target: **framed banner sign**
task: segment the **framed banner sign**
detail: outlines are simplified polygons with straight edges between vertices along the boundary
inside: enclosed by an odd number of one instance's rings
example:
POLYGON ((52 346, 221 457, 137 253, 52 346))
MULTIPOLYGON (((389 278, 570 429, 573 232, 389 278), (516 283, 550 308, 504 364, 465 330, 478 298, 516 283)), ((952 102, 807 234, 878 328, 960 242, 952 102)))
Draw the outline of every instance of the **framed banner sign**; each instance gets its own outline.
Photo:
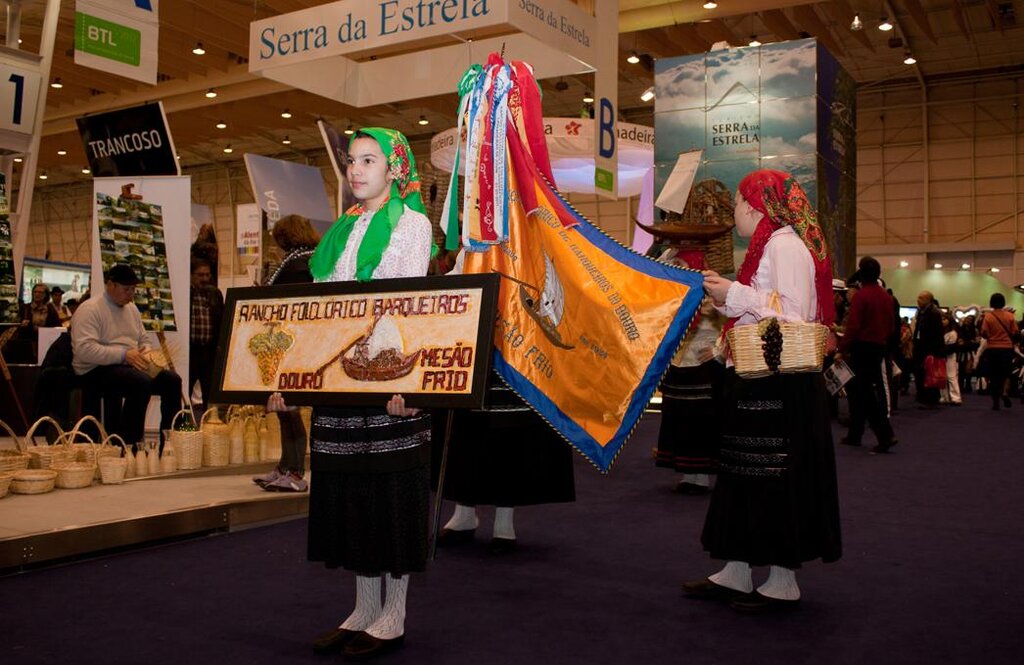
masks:
POLYGON ((269 393, 280 391, 289 405, 350 405, 383 406, 393 394, 402 394, 411 407, 476 407, 482 403, 491 361, 499 275, 469 275, 381 280, 370 282, 343 282, 228 289, 211 399, 214 403, 265 403, 269 393))

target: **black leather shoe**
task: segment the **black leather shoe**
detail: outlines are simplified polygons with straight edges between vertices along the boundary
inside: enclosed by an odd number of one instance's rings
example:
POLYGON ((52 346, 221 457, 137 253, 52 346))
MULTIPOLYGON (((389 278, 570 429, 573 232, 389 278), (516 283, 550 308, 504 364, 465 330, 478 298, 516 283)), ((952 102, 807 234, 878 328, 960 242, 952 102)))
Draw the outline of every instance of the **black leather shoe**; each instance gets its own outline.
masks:
POLYGON ((751 594, 747 594, 730 602, 730 607, 738 611, 748 613, 762 613, 791 611, 799 608, 800 600, 783 600, 765 596, 755 591, 751 594))
POLYGON ((359 661, 371 659, 401 648, 404 643, 404 635, 389 639, 380 639, 361 631, 357 636, 347 643, 341 652, 346 661, 359 661))
POLYGON ((517 540, 513 539, 495 537, 490 541, 489 548, 490 554, 501 555, 508 554, 514 551, 517 546, 517 540))
POLYGON ((858 440, 851 440, 846 437, 840 438, 840 445, 844 445, 854 447, 859 447, 863 444, 858 440))
POLYGON ((728 602, 748 595, 747 593, 719 585, 705 578, 706 579, 696 581, 684 582, 682 586, 683 592, 687 595, 695 598, 728 602))
POLYGON ((464 530, 455 530, 446 528, 442 528, 438 535, 437 542, 437 546, 441 547, 465 544, 473 542, 475 535, 476 529, 464 530))
POLYGON ((341 628, 337 628, 317 637, 313 643, 313 649, 315 653, 322 654, 331 654, 339 651, 350 641, 357 635, 361 634, 361 632, 341 628))
POLYGON ((897 439, 894 438, 883 444, 879 444, 873 447, 870 452, 875 455, 880 454, 885 454, 890 452, 891 448, 899 443, 897 439))

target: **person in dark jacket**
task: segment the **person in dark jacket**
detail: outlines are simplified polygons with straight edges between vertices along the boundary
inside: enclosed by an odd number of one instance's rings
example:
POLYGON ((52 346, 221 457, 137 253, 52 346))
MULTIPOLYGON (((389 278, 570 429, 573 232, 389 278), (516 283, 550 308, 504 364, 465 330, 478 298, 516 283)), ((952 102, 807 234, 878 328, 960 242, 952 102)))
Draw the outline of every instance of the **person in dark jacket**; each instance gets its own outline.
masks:
MULTIPOLYGON (((313 279, 309 266, 309 260, 320 240, 319 236, 305 217, 298 215, 288 215, 277 222, 271 233, 274 240, 285 253, 282 262, 266 280, 265 285, 312 283, 313 279)), ((280 424, 282 446, 279 464, 268 474, 253 478, 254 482, 267 491, 302 492, 309 488, 304 478, 307 433, 299 411, 277 411, 280 424)))
POLYGON ((191 261, 191 300, 190 321, 189 382, 186 392, 189 396, 197 380, 200 385, 203 403, 200 412, 204 411, 209 402, 212 386, 212 376, 224 308, 223 296, 217 287, 212 285, 212 265, 204 258, 193 254, 191 261))
POLYGON ((858 273, 860 277, 861 287, 851 301, 843 337, 839 343, 840 353, 845 356, 855 376, 847 386, 850 403, 850 423, 848 433, 841 443, 860 447, 866 421, 870 425, 878 442, 871 452, 884 453, 897 443, 887 413, 884 380, 883 363, 895 329, 892 298, 879 285, 880 265, 874 257, 866 256, 860 260, 858 273))
POLYGON ((924 383, 924 370, 925 360, 929 355, 944 359, 946 354, 940 309, 932 293, 928 291, 922 291, 917 297, 918 312, 913 337, 913 360, 917 393, 916 400, 921 404, 928 407, 939 405, 939 388, 925 388, 924 383))

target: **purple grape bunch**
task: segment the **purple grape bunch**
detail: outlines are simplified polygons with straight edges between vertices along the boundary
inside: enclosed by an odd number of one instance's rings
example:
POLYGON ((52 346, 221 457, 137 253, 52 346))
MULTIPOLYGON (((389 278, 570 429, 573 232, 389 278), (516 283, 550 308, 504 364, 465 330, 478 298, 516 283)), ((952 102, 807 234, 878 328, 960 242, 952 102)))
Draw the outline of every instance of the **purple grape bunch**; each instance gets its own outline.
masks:
POLYGON ((761 328, 762 351, 765 362, 771 372, 778 372, 781 361, 781 357, 783 342, 782 332, 777 319, 773 318, 767 321, 761 328))

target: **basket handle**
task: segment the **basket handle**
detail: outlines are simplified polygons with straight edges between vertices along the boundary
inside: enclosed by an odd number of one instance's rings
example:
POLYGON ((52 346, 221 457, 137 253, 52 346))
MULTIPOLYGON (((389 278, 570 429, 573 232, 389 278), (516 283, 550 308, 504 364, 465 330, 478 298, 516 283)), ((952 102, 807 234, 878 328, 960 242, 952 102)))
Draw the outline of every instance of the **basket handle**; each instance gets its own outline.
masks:
POLYGON ((0 419, 0 429, 4 430, 13 440, 17 449, 22 452, 26 444, 16 434, 13 430, 7 423, 0 419))
MULTIPOLYGON (((183 414, 192 414, 191 409, 183 408, 175 414, 175 415, 172 419, 171 426, 171 430, 174 430, 178 422, 178 418, 183 414)), ((196 423, 193 415, 193 423, 196 423)))
MULTIPOLYGON (((95 417, 91 415, 85 415, 75 424, 71 431, 72 433, 81 432, 81 426, 87 422, 90 422, 96 425, 101 439, 106 439, 108 435, 103 424, 95 417)), ((90 438, 90 442, 92 442, 91 437, 90 438)))
POLYGON ((104 446, 109 445, 113 446, 115 443, 123 448, 122 452, 126 454, 128 447, 122 437, 116 434, 110 434, 103 441, 100 445, 104 446))
MULTIPOLYGON (((212 407, 207 409, 205 413, 201 417, 199 423, 199 429, 202 429, 202 426, 207 423, 207 419, 210 414, 213 414, 219 417, 219 413, 216 407, 212 407)), ((225 420, 221 422, 226 422, 225 420)), ((229 411, 230 414, 230 408, 229 411)))
POLYGON ((35 431, 40 425, 47 422, 53 425, 58 434, 57 442, 59 443, 65 432, 59 423, 54 419, 48 416, 42 416, 31 425, 23 440, 26 447, 32 442, 35 431))

